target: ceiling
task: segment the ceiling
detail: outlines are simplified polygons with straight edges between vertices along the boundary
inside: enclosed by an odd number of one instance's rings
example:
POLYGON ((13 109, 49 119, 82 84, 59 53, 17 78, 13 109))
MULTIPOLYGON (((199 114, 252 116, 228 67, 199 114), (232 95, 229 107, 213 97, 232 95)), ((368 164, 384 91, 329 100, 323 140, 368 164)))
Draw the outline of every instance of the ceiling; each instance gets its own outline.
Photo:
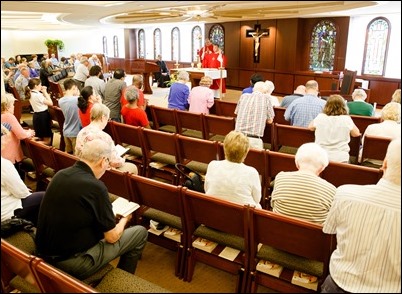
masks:
POLYGON ((401 12, 401 1, 379 1, 213 1, 87 1, 1 1, 1 28, 5 30, 65 30, 99 28, 131 28, 166 23, 188 22, 221 23, 225 22, 270 19, 345 16, 401 12))

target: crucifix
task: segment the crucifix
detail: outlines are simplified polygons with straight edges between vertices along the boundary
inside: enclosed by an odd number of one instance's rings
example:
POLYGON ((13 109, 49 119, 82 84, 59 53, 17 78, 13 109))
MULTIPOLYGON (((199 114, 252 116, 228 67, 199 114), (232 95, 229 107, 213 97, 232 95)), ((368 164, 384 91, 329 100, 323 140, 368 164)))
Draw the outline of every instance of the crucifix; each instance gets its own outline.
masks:
POLYGON ((261 25, 260 24, 256 24, 255 26, 254 24, 254 30, 246 30, 246 37, 253 37, 254 41, 254 63, 259 63, 260 55, 260 38, 269 35, 269 29, 261 29, 261 25))

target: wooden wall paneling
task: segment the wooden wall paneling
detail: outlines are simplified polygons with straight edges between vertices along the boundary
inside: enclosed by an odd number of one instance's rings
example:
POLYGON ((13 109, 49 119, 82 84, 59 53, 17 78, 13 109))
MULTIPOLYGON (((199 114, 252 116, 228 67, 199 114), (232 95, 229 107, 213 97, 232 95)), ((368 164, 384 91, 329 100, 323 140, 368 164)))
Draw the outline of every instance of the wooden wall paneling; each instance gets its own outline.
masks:
POLYGON ((250 79, 251 75, 255 73, 253 70, 245 70, 237 69, 238 71, 238 75, 239 79, 238 83, 239 87, 243 89, 249 86, 250 84, 250 79))
POLYGON ((307 81, 311 80, 315 79, 314 78, 308 75, 296 74, 294 76, 294 84, 297 88, 298 85, 305 85, 307 81))
MULTIPOLYGON (((226 68, 227 72, 226 85, 228 86, 235 87, 239 87, 240 80, 239 77, 239 72, 241 72, 237 69, 226 68)), ((246 87, 245 85, 244 89, 246 87)))
POLYGON ((299 52, 299 48, 297 40, 298 33, 299 19, 296 18, 292 19, 281 19, 277 20, 277 24, 275 31, 276 40, 274 56, 275 58, 275 69, 279 70, 292 71, 296 71, 296 57, 299 52))
POLYGON ((333 81, 334 78, 328 75, 323 75, 322 77, 318 76, 319 77, 315 77, 315 79, 318 83, 320 91, 321 90, 330 90, 332 89, 332 85, 333 81))
POLYGON ((273 80, 275 87, 274 93, 282 94, 283 95, 287 95, 292 94, 296 86, 294 84, 294 75, 292 74, 286 74, 276 73, 274 76, 274 80, 273 80))
MULTIPOLYGON (((227 58, 227 68, 234 67, 236 68, 239 67, 240 40, 241 36, 241 31, 240 22, 231 22, 222 24, 224 28, 225 34, 225 44, 224 53, 227 58)), ((229 75, 228 78, 229 80, 229 75)))

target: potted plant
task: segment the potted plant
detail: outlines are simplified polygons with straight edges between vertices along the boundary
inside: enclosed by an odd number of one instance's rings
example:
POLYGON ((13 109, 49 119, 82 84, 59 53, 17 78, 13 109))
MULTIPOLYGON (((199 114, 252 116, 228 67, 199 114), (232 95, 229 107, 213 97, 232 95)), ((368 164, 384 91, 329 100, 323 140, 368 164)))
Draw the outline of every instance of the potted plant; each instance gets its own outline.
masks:
POLYGON ((51 48, 55 48, 61 50, 65 49, 64 48, 64 42, 58 39, 47 39, 44 43, 49 49, 51 48))

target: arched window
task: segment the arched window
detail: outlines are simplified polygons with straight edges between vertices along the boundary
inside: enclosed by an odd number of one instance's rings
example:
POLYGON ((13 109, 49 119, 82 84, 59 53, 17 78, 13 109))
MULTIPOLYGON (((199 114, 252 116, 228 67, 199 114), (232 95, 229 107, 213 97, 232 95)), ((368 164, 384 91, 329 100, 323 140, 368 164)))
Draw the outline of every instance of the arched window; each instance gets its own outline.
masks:
POLYGON ((390 22, 386 18, 380 17, 376 18, 369 23, 367 28, 363 60, 362 74, 380 75, 383 76, 385 71, 385 66, 388 52, 390 31, 390 22))
POLYGON ((174 61, 179 62, 180 58, 180 32, 178 27, 174 27, 171 32, 171 36, 172 52, 172 60, 174 61))
POLYGON ((154 44, 154 58, 155 60, 157 56, 161 54, 161 31, 158 27, 157 29, 155 29, 153 34, 154 44))
POLYGON ((334 23, 328 20, 323 20, 318 23, 313 29, 311 36, 310 49, 310 54, 309 69, 315 71, 332 71, 334 66, 335 55, 336 39, 337 32, 336 27, 334 23))
POLYGON ((209 32, 209 38, 213 44, 218 44, 221 50, 224 51, 224 30, 223 26, 219 25, 220 24, 216 24, 212 26, 209 32))
POLYGON ((138 54, 139 58, 145 58, 145 33, 143 29, 140 29, 138 33, 138 38, 139 50, 138 54))
POLYGON ((118 43, 118 37, 115 35, 113 38, 113 47, 114 57, 118 57, 119 56, 118 43))
POLYGON ((192 52, 191 61, 197 62, 198 51, 199 51, 202 46, 202 34, 201 27, 199 26, 195 26, 192 30, 192 52))
POLYGON ((107 40, 107 37, 105 36, 104 35, 102 39, 103 49, 103 53, 105 57, 108 56, 107 40))

